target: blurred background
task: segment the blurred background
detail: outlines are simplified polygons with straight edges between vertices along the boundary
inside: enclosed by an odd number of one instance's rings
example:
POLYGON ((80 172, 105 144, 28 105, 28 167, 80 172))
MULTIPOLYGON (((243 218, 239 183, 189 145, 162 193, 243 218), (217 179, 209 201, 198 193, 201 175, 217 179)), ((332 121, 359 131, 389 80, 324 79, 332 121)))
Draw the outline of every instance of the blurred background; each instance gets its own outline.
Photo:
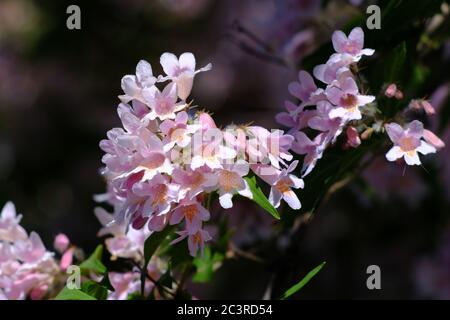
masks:
MULTIPOLYGON (((90 252, 98 242, 96 234, 100 226, 93 214, 93 195, 104 192, 104 183, 98 173, 102 153, 97 144, 112 127, 121 126, 116 112, 121 76, 133 73, 137 62, 143 58, 151 63, 155 74, 161 73, 158 56, 167 51, 179 54, 188 50, 196 55, 198 67, 212 62, 214 70, 197 76, 191 96, 196 104, 211 111, 218 125, 252 122, 270 128, 277 128, 274 118, 289 97, 287 85, 296 78, 299 67, 312 68, 317 57, 322 64, 331 53, 330 38, 333 31, 364 19, 367 5, 377 1, 263 0, 143 0, 56 1, 0 0, 0 205, 11 199, 22 214, 24 228, 39 231, 49 248, 55 234, 64 231, 76 245, 90 252), (66 9, 72 3, 81 7, 81 30, 68 30, 66 9)), ((278 232, 277 241, 266 241, 273 231, 272 221, 253 204, 245 201, 227 215, 236 232, 231 241, 240 253, 225 262, 209 284, 191 284, 194 294, 200 298, 261 298, 270 290, 274 298, 321 262, 327 261, 326 268, 300 293, 297 298, 405 299, 416 298, 450 298, 450 226, 449 222, 450 152, 448 148, 433 156, 421 167, 406 169, 384 160, 382 153, 353 181, 324 201, 312 219, 298 219, 291 229, 278 232), (368 290, 366 268, 373 264, 379 265, 382 272, 382 290, 368 290)), ((405 28, 391 33, 392 37, 372 37, 366 47, 388 50, 403 38, 412 37, 413 53, 409 52, 414 78, 421 83, 412 94, 429 98, 439 112, 427 124, 450 144, 450 131, 447 125, 449 114, 450 67, 449 16, 445 1, 431 1, 430 11, 422 11, 410 25, 404 20, 405 28), (425 38, 414 33, 414 28, 427 31, 425 38)), ((374 60, 366 66, 372 73, 380 71, 380 61, 374 60)), ((377 94, 381 87, 370 88, 377 94)), ((389 1, 380 1, 385 8, 389 1)))

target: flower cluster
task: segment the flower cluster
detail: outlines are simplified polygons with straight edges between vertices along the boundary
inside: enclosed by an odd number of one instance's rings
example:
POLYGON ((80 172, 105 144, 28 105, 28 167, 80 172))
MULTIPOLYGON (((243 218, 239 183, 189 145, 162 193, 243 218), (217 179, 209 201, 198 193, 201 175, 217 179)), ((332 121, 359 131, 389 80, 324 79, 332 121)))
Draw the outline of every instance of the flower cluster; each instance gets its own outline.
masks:
MULTIPOLYGON (((351 66, 359 61, 364 55, 369 56, 375 52, 371 49, 364 49, 364 35, 361 28, 354 28, 348 37, 341 31, 337 31, 333 34, 332 41, 336 53, 332 54, 326 63, 316 66, 313 73, 315 78, 325 84, 326 88, 319 88, 310 74, 305 71, 299 71, 299 81, 293 82, 289 85, 289 92, 302 102, 298 105, 288 101, 285 104, 287 111, 277 115, 277 121, 281 124, 291 128, 289 133, 296 137, 291 149, 297 153, 305 156, 302 171, 304 177, 311 172, 329 144, 334 143, 349 122, 362 119, 362 108, 375 100, 375 97, 362 94, 359 90, 355 75, 351 72, 351 66), (304 131, 309 128, 314 132, 320 132, 311 140, 304 131)), ((347 131, 350 145, 356 146, 360 143, 358 134, 352 126, 347 131)))
MULTIPOLYGON (((279 113, 276 118, 279 123, 290 128, 288 133, 296 138, 292 145, 292 150, 296 153, 304 156, 303 169, 303 177, 311 172, 327 147, 335 142, 340 133, 346 132, 346 146, 355 148, 359 146, 364 135, 361 131, 365 131, 366 135, 375 130, 382 130, 383 128, 379 121, 374 121, 368 131, 367 122, 374 118, 375 96, 365 95, 360 88, 362 85, 358 80, 355 70, 359 70, 356 65, 363 56, 372 56, 375 50, 364 48, 364 34, 361 28, 357 27, 352 30, 347 37, 342 31, 334 31, 332 38, 333 46, 336 52, 332 54, 326 63, 316 66, 313 71, 314 77, 327 86, 319 89, 310 73, 303 71, 299 71, 299 80, 289 84, 289 92, 301 101, 298 105, 288 101, 284 104, 288 111, 279 113), (311 132, 315 134, 314 139, 307 136, 311 132)), ((394 144, 393 148, 385 155, 390 162, 403 157, 408 165, 421 164, 417 153, 428 154, 443 146, 442 142, 430 131, 424 130, 421 122, 415 120, 403 128, 397 123, 393 122, 385 125, 385 130, 394 144)), ((386 90, 385 95, 390 98, 403 99, 403 93, 392 83, 386 90)), ((418 108, 422 105, 428 114, 432 114, 430 104, 423 101, 419 103, 415 99, 412 104, 418 108)))
MULTIPOLYGON (((54 279, 61 269, 56 262, 53 253, 47 251, 38 234, 32 231, 29 236, 20 224, 21 215, 17 215, 15 207, 13 203, 9 202, 4 207, 0 216, 0 300, 15 300, 28 298, 35 299, 42 299, 48 292, 54 283, 54 279)), ((62 251, 66 250, 67 246, 64 246, 61 236, 55 242, 62 251)), ((68 258, 64 260, 67 262, 68 258)))
MULTIPOLYGON (((269 199, 276 208, 283 198, 294 210, 300 208, 300 202, 292 189, 303 187, 303 181, 292 174, 297 162, 289 163, 293 156, 288 152, 294 139, 279 130, 270 131, 259 126, 230 126, 219 130, 209 113, 196 111, 187 100, 191 92, 195 75, 211 68, 210 64, 196 71, 196 61, 192 53, 184 53, 178 58, 170 53, 163 53, 160 62, 165 75, 154 76, 151 65, 142 59, 137 66, 135 75, 126 75, 122 80, 123 95, 119 97, 122 103, 118 107, 118 113, 124 128, 114 128, 107 133, 108 139, 100 141, 100 147, 106 153, 102 160, 106 167, 101 171, 107 181, 108 192, 97 199, 107 201, 115 207, 112 224, 130 226, 134 229, 148 228, 151 232, 161 231, 167 224, 174 225, 184 223, 184 229, 179 231, 177 241, 187 238, 190 254, 195 256, 199 248, 203 250, 204 242, 212 239, 202 225, 210 219, 208 200, 213 192, 217 192, 221 206, 226 209, 233 207, 232 197, 237 194, 250 198, 254 197, 245 178, 252 171, 272 186, 269 199), (167 82, 161 90, 156 86, 167 82)), ((111 251, 115 251, 116 245, 112 241, 123 243, 114 237, 108 245, 111 251)), ((135 254, 128 247, 128 254, 135 254)))

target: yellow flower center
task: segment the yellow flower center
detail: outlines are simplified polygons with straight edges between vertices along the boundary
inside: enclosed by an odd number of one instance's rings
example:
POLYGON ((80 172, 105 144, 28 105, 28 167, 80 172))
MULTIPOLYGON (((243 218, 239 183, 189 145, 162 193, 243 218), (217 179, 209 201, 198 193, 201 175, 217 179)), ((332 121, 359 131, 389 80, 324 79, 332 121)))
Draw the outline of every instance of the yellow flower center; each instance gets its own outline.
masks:
POLYGON ((193 204, 192 205, 188 205, 183 207, 183 213, 186 219, 190 222, 192 222, 193 219, 197 213, 197 205, 193 204))

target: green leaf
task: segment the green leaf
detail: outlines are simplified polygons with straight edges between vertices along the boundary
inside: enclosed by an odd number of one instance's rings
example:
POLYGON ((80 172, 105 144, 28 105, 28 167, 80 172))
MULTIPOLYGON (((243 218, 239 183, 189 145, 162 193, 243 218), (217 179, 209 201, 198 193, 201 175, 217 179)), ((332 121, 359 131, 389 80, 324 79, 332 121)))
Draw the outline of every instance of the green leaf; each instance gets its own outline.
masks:
POLYGON ((286 299, 291 296, 297 292, 307 284, 323 267, 326 263, 326 260, 312 270, 299 282, 290 288, 283 294, 281 298, 282 300, 286 299))
POLYGON ((101 261, 103 252, 103 246, 99 245, 87 260, 86 260, 80 264, 80 268, 85 271, 93 271, 97 273, 103 274, 107 272, 107 268, 105 267, 101 261))
POLYGON ((407 52, 406 44, 407 43, 403 42, 395 48, 387 59, 386 67, 385 72, 385 80, 387 83, 398 82, 404 74, 406 56, 407 52))
POLYGON ((224 259, 224 255, 216 251, 213 255, 209 246, 205 247, 203 256, 199 255, 194 259, 193 263, 196 267, 196 272, 192 279, 193 282, 206 282, 210 281, 213 275, 215 270, 219 267, 224 259))
POLYGON ((253 195, 253 199, 251 199, 255 202, 272 215, 275 219, 279 220, 280 216, 278 212, 269 201, 266 197, 262 191, 259 186, 257 186, 256 180, 255 176, 251 177, 252 178, 247 177, 243 178, 246 180, 253 195))
POLYGON ((158 232, 153 232, 146 240, 144 244, 144 265, 142 269, 141 278, 141 293, 144 293, 145 282, 147 271, 147 267, 150 260, 153 255, 160 245, 175 228, 174 226, 166 226, 162 231, 158 232))
POLYGON ((86 293, 78 289, 70 289, 66 287, 64 287, 64 289, 53 299, 56 300, 98 300, 94 297, 93 297, 86 293))
POLYGON ((105 300, 107 299, 108 291, 104 286, 94 281, 90 280, 89 280, 85 282, 84 282, 81 287, 81 291, 98 300, 105 300))

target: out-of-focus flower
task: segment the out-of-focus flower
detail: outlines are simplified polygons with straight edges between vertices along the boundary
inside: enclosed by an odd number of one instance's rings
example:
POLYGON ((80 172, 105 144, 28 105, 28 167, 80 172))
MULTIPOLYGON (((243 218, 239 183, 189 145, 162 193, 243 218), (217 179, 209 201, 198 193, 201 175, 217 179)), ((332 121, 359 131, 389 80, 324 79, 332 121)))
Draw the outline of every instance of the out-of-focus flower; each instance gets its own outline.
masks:
POLYGON ((50 287, 54 285, 54 280, 60 269, 54 259, 54 253, 47 251, 41 239, 37 233, 31 232, 29 236, 19 224, 21 216, 17 216, 14 205, 9 201, 3 208, 0 221, 0 298, 11 300, 22 300, 28 297, 32 299, 42 299, 47 293, 50 287))
POLYGON ((409 108, 415 110, 424 110, 427 115, 433 115, 436 113, 434 108, 431 104, 431 103, 426 100, 422 99, 416 99, 411 101, 409 105, 409 108))
POLYGON ((68 247, 70 243, 70 241, 66 234, 60 233, 55 237, 53 247, 60 253, 65 252, 68 247))
POLYGON ((357 147, 361 144, 361 140, 359 135, 357 129, 351 126, 349 127, 348 127, 346 131, 347 139, 347 144, 351 147, 355 148, 357 147))

